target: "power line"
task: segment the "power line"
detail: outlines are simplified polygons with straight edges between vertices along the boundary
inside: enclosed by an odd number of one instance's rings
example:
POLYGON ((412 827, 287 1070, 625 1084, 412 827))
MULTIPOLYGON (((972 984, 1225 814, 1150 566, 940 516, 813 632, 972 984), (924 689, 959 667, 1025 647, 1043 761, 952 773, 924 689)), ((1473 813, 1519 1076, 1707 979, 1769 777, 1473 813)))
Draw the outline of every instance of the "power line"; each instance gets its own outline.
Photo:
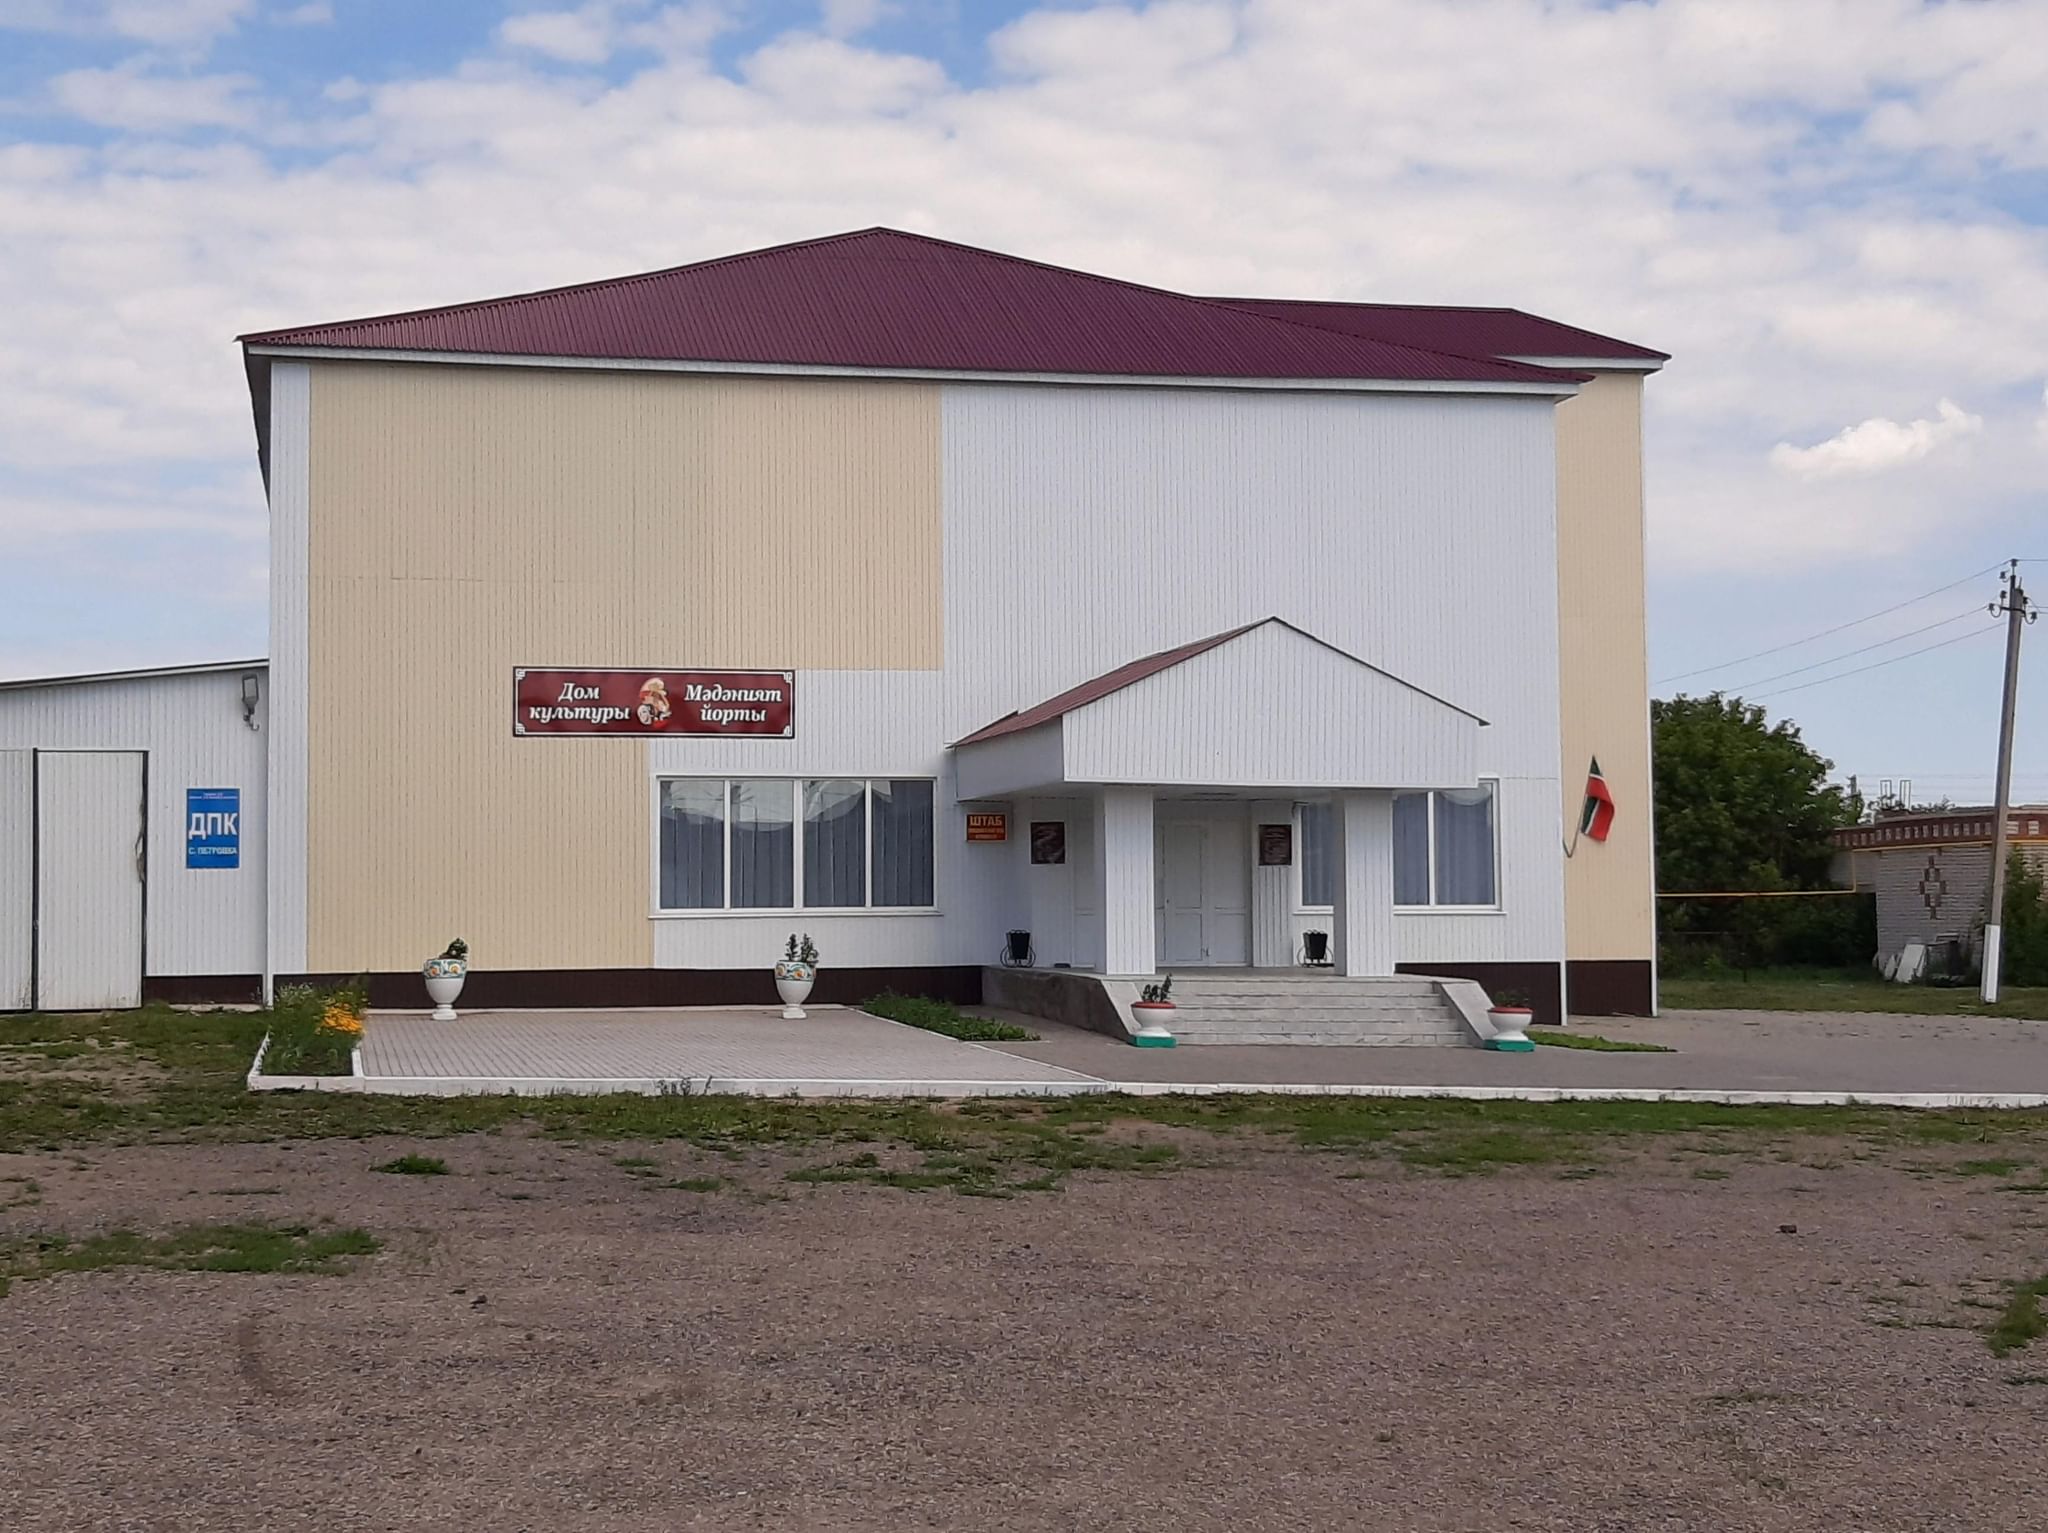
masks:
POLYGON ((1767 697, 1783 695, 1859 675, 1987 634, 2000 631, 2002 624, 1992 624, 1976 630, 1867 665, 1826 677, 1746 698, 1745 702, 1755 702, 1767 697))
POLYGON ((1997 571, 2003 564, 1994 564, 1915 597, 1866 615, 1775 646, 1728 661, 1691 671, 1661 678, 1654 684, 1659 686, 1729 668, 1800 646, 1893 613, 1997 571))
POLYGON ((1730 686, 1727 690, 1739 694, 1744 688, 1757 686, 1823 667, 1968 619, 1982 616, 1984 608, 1974 607, 1961 613, 1847 652, 1783 672, 1730 686))

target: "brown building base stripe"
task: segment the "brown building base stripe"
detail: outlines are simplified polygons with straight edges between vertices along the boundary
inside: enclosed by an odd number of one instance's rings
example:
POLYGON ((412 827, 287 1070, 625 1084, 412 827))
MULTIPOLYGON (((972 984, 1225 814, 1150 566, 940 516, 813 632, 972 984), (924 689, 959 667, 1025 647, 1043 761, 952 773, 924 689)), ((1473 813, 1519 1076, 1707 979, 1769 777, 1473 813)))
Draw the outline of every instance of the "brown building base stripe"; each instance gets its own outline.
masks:
POLYGON ((1570 960, 1566 966, 1567 989, 1573 1014, 1585 1015, 1649 1016, 1653 1005, 1653 965, 1647 960, 1570 960))
POLYGON ((244 1005, 259 1004, 261 1000, 261 976, 250 975, 145 976, 141 994, 145 1004, 185 1005, 244 1005))
POLYGON ((1479 983, 1496 1003, 1503 1003, 1504 994, 1513 994, 1534 1011, 1535 1023, 1555 1026, 1563 1021, 1559 964, 1530 962, 1430 963, 1432 962, 1397 963, 1397 972, 1469 979, 1479 983))
MULTIPOLYGON (((496 970, 479 968, 470 970, 457 1006, 462 1009, 615 1009, 675 1006, 765 1007, 781 1004, 769 970, 608 969, 496 970)), ((820 967, 811 1003, 857 1005, 886 990, 970 1005, 981 1004, 981 967, 977 966, 836 968, 820 967)), ((426 1009, 429 1005, 419 972, 377 972, 367 976, 371 1007, 383 1009, 426 1009)), ((278 984, 340 985, 354 976, 324 975, 278 976, 278 984)))

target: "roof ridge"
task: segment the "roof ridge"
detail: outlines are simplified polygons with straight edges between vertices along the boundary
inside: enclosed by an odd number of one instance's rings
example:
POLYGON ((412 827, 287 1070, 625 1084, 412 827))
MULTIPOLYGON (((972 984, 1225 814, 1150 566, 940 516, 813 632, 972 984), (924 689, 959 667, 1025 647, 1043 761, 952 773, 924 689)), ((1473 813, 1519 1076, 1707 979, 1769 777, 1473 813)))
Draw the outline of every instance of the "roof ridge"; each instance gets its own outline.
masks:
MULTIPOLYGON (((1574 379, 1575 374, 1497 357, 1470 355, 1397 341, 1360 336, 1326 325, 1258 312, 1244 306, 1247 301, 1211 298, 914 231, 876 225, 644 272, 459 303, 254 332, 237 337, 244 344, 310 330, 382 324, 414 319, 470 313, 596 290, 637 285, 683 274, 801 250, 882 236, 966 253, 1027 268, 1201 306, 1262 325, 1285 326, 1356 345, 1362 343, 1420 359, 1453 359, 1511 370, 1524 381, 1545 382, 1574 379)), ((1284 300, 1307 304, 1317 300, 1284 300)))
POLYGON ((235 337, 238 342, 246 343, 301 331, 377 324, 437 316, 458 314, 607 288, 636 285, 692 271, 722 266, 796 250, 828 245, 879 234, 898 234, 902 232, 882 226, 872 226, 716 256, 657 269, 459 302, 328 321, 283 326, 249 332, 235 337))

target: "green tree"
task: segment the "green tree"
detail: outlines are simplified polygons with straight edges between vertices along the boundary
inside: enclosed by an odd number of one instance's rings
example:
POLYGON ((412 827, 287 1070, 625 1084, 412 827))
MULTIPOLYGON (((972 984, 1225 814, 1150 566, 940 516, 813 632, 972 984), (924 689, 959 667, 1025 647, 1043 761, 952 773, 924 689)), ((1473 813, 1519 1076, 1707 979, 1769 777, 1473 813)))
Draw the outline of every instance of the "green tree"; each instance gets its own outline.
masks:
MULTIPOLYGON (((1772 892, 1831 888, 1832 831, 1858 821, 1862 806, 1857 798, 1827 780, 1833 764, 1807 746, 1792 723, 1767 724, 1762 708, 1716 694, 1652 702, 1657 881, 1661 892, 1772 892)), ((1874 906, 1868 898, 1659 901, 1660 936, 1691 939, 1688 953, 1673 947, 1668 960, 1681 968, 1688 957, 1708 952, 1741 963, 1862 963, 1875 951, 1874 906)))
POLYGON ((2015 986, 2048 986, 2048 895, 2041 872, 2016 848, 2009 855, 2003 904, 2001 982, 2015 986))
POLYGON ((1768 726, 1762 708, 1717 694, 1652 701, 1657 878, 1660 890, 1673 892, 1790 890, 1828 887, 1833 831, 1858 821, 1861 803, 1826 779, 1833 764, 1808 747, 1790 721, 1768 726))

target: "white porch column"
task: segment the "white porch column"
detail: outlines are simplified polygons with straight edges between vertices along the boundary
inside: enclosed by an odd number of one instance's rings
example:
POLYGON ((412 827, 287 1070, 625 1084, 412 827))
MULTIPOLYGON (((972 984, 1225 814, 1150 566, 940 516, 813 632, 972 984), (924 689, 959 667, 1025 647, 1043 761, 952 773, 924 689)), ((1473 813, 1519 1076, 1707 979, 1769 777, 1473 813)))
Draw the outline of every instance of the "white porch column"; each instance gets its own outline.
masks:
POLYGON ((1096 802, 1095 877, 1096 908, 1102 925, 1101 972, 1110 975, 1150 975, 1156 971, 1155 936, 1156 907, 1153 796, 1150 788, 1113 786, 1104 788, 1096 802))
MULTIPOLYGON (((1296 865, 1263 866, 1259 862, 1259 828, 1268 824, 1293 825, 1294 807, 1292 800, 1260 800, 1251 804, 1251 962, 1254 967, 1284 969, 1294 966, 1297 943, 1293 916, 1297 871, 1296 865)), ((1297 864, 1303 852, 1298 843, 1292 850, 1297 864)))
POLYGON ((1394 973, 1392 794, 1387 791, 1350 790, 1336 794, 1332 800, 1337 874, 1332 937, 1336 970, 1344 975, 1390 975, 1394 973))

